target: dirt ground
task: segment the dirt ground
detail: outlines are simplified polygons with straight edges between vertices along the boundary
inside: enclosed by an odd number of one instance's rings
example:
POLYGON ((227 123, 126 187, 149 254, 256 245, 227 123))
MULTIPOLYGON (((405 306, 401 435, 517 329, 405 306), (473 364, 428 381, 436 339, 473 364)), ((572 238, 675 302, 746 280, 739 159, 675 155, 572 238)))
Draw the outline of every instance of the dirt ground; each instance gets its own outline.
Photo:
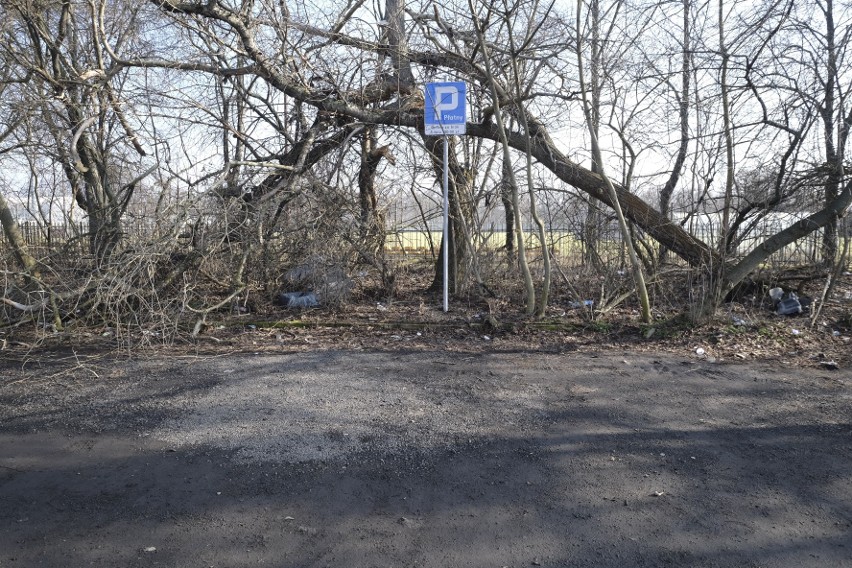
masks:
POLYGON ((0 566, 242 567, 247 566, 316 567, 729 566, 804 567, 852 566, 852 378, 847 370, 700 357, 691 349, 669 354, 591 345, 581 349, 464 349, 464 340, 413 349, 401 338, 381 349, 292 349, 285 337, 276 346, 255 352, 116 358, 56 355, 26 365, 7 359, 0 368, 0 566))

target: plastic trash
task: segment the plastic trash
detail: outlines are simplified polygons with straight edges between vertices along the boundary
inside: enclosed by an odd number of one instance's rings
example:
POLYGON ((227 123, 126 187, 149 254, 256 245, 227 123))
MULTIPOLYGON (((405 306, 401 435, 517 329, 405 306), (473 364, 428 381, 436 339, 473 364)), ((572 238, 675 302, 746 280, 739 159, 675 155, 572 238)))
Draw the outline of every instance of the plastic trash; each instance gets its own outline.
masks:
POLYGON ((812 302, 812 298, 805 296, 800 297, 794 292, 790 292, 785 295, 783 291, 780 287, 771 289, 769 293, 775 307, 775 311, 777 315, 796 315, 808 310, 812 302))
POLYGON ((280 305, 287 308, 306 308, 320 306, 316 296, 313 292, 289 292, 289 293, 280 293, 277 300, 280 305))
POLYGON ((791 294, 788 298, 782 300, 778 303, 776 311, 777 315, 790 315, 797 314, 802 312, 802 306, 798 298, 795 294, 791 294))
POLYGON ((782 288, 777 287, 769 290, 769 295, 773 302, 778 302, 782 300, 784 293, 782 288))

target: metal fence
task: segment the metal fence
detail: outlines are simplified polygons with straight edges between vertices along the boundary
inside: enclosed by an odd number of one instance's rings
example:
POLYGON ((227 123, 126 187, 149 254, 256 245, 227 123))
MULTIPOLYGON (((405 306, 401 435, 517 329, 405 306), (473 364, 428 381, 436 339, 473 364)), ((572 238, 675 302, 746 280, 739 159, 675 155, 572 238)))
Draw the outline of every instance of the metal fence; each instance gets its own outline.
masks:
MULTIPOLYGON (((87 221, 58 224, 46 224, 29 221, 19 223, 19 228, 25 244, 31 249, 39 254, 72 253, 87 254, 89 250, 89 225, 87 221)), ((140 219, 126 222, 122 224, 122 231, 132 240, 145 239, 156 233, 157 227, 153 220, 140 219)), ((8 241, 4 233, 0 233, 0 253, 8 246, 8 241)))
MULTIPOLYGON (((81 222, 49 225, 33 222, 24 222, 19 225, 25 244, 41 253, 74 252, 85 254, 88 250, 88 222, 81 222)), ((390 231, 386 238, 386 251, 395 256, 421 256, 430 257, 438 252, 441 241, 441 232, 407 228, 390 231)), ((809 263, 818 261, 822 243, 822 231, 817 231, 775 253, 767 262, 780 265, 809 263)), ((580 231, 552 229, 546 234, 547 246, 551 253, 567 259, 582 254, 585 246, 580 231)), ((752 231, 755 236, 744 240, 737 248, 735 255, 745 255, 769 235, 774 234, 785 227, 778 222, 768 222, 752 231)), ((480 251, 497 250, 505 243, 505 230, 492 226, 489 231, 480 232, 474 238, 474 244, 480 251)), ((605 236, 598 244, 598 251, 604 260, 619 258, 621 254, 621 239, 617 231, 605 231, 605 236)), ((124 223, 122 229, 132 239, 143 239, 157 233, 157 228, 153 220, 141 219, 124 223)), ((692 233, 704 242, 713 243, 718 242, 718 235, 712 229, 694 228, 692 233)), ((531 251, 540 253, 541 245, 536 231, 525 231, 525 242, 531 251)), ((5 234, 0 240, 0 250, 7 247, 5 234)))
MULTIPOLYGON (((403 229, 388 233, 386 240, 386 251, 396 255, 428 255, 437 254, 441 241, 441 232, 412 229, 403 229)), ((822 245, 822 231, 817 231, 775 252, 766 263, 780 265, 803 264, 818 262, 822 245)), ((574 257, 581 258, 586 247, 580 231, 560 230, 551 230, 546 233, 547 248, 554 254, 566 259, 574 257)), ((622 259, 622 241, 617 231, 610 231, 598 243, 596 249, 603 261, 622 259)), ((733 251, 733 258, 745 256, 768 236, 782 230, 782 226, 771 226, 767 225, 762 231, 756 231, 754 237, 744 239, 733 251)), ((503 230, 495 229, 475 235, 474 244, 481 250, 497 250, 505 244, 505 234, 503 230)), ((538 233, 533 231, 525 231, 524 237, 527 248, 533 252, 540 251, 541 245, 538 233)), ((703 231, 699 230, 692 234, 705 243, 718 243, 718 235, 710 230, 703 231)))
POLYGON ((33 222, 24 222, 18 225, 25 242, 29 246, 44 247, 51 247, 55 245, 63 245, 86 234, 88 230, 88 222, 83 222, 60 224, 45 225, 33 222))

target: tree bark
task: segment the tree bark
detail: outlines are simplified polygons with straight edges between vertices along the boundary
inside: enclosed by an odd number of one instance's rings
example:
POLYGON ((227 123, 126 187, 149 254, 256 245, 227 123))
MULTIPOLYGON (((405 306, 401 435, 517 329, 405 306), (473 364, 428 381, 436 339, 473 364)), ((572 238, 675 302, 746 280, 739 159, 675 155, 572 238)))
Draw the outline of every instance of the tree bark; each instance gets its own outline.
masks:
MULTIPOLYGON (((683 29, 682 40, 681 90, 679 104, 680 141, 674 164, 668 179, 660 192, 659 203, 660 213, 667 218, 671 218, 671 199, 679 180, 687 157, 689 138, 690 71, 691 48, 690 43, 690 0, 683 0, 683 29)), ((665 261, 667 251, 665 247, 661 247, 659 253, 660 263, 665 261)))
POLYGON ((3 232, 10 247, 16 262, 23 271, 34 276, 38 277, 38 264, 34 257, 28 251, 24 238, 7 202, 1 193, 0 196, 0 225, 2 225, 3 232))
POLYGON ((391 164, 395 164, 395 159, 388 146, 377 147, 373 129, 368 127, 362 136, 361 163, 358 176, 359 194, 360 222, 359 230, 361 245, 370 263, 377 267, 381 273, 382 285, 386 293, 392 295, 395 283, 393 273, 389 270, 384 254, 386 233, 384 217, 379 210, 375 184, 377 171, 383 157, 391 164))
MULTIPOLYGON (((829 169, 824 188, 824 200, 826 207, 837 198, 843 178, 844 166, 843 162, 845 141, 842 131, 839 139, 835 139, 836 87, 839 78, 837 74, 837 49, 835 36, 836 32, 833 9, 833 0, 827 0, 823 9, 826 22, 826 35, 825 40, 828 59, 828 66, 826 79, 824 83, 824 100, 820 110, 824 132, 825 158, 829 169)), ((837 255, 837 219, 831 219, 823 229, 822 249, 821 253, 823 266, 827 269, 833 268, 837 255)))
POLYGON ((504 210, 505 227, 504 248, 506 251, 510 267, 514 265, 515 259, 515 211, 511 196, 512 194, 511 173, 510 169, 512 166, 509 161, 503 159, 500 186, 500 197, 504 210))
MULTIPOLYGON (((680 225, 672 222, 640 198, 624 189, 621 185, 613 184, 626 218, 633 222, 653 238, 667 247, 693 266, 718 266, 719 260, 717 253, 683 229, 680 225)), ((533 135, 529 141, 531 153, 539 162, 555 174, 559 179, 597 199, 608 206, 614 207, 602 177, 568 159, 556 146, 544 128, 532 119, 531 128, 533 135)), ((496 125, 491 122, 468 124, 468 135, 483 137, 497 141, 499 137, 496 125)), ((509 145, 519 151, 526 151, 527 145, 525 138, 521 133, 507 132, 509 145)))
MULTIPOLYGON (((448 190, 449 196, 448 257, 448 288, 450 294, 458 294, 467 276, 466 265, 470 253, 465 232, 472 215, 471 180, 466 170, 458 160, 456 153, 456 139, 450 136, 448 158, 449 163, 448 190)), ((441 179, 443 168, 443 137, 423 136, 424 142, 429 152, 437 179, 441 179)), ((429 290, 434 291, 442 290, 443 284, 443 236, 435 266, 435 274, 429 290)))
POLYGON ((746 277, 751 272, 757 269, 762 262, 772 254, 782 249, 786 246, 827 225, 830 221, 835 221, 846 213, 852 205, 852 181, 849 181, 835 199, 828 206, 773 235, 757 246, 734 266, 727 271, 725 282, 728 289, 746 277))

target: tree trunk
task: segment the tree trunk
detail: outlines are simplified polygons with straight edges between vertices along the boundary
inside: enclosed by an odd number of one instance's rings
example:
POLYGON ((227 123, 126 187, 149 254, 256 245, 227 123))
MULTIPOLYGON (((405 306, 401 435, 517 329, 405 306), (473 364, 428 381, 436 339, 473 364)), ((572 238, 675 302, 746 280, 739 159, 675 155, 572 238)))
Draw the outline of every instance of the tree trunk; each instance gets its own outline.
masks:
POLYGON ((504 159, 502 167, 502 172, 500 186, 500 197, 504 210, 505 227, 504 230, 505 235, 504 244, 504 248, 507 253, 507 257, 510 268, 514 266, 515 260, 515 212, 511 197, 512 186, 511 181, 511 163, 504 159))
POLYGON ((372 128, 366 128, 362 137, 361 164, 358 176, 360 220, 360 234, 364 241, 372 241, 378 233, 384 233, 384 224, 379 213, 375 185, 376 172, 383 156, 389 156, 389 160, 393 163, 393 159, 387 147, 376 148, 376 141, 374 132, 372 128))
MULTIPOLYGON (((820 114, 823 122, 825 145, 825 156, 827 165, 829 169, 824 188, 824 202, 827 207, 837 198, 843 177, 844 167, 843 160, 845 140, 842 133, 839 140, 835 138, 836 88, 838 79, 835 31, 835 25, 833 15, 833 0, 826 0, 824 11, 826 22, 826 48, 828 59, 827 77, 824 83, 824 99, 820 114)), ((837 257, 837 219, 830 219, 823 229, 821 260, 823 267, 829 270, 833 267, 837 257)))
MULTIPOLYGON (((486 77, 493 104, 493 115, 496 121, 497 139, 502 147, 504 163, 511 163, 509 136, 504 119, 500 94, 501 88, 494 73, 491 56, 485 37, 484 30, 477 21, 475 25, 477 37, 482 49, 485 62, 486 77)), ((526 255, 524 234, 520 211, 517 180, 513 168, 509 167, 503 170, 510 176, 512 206, 515 212, 515 229, 517 233, 518 255, 519 267, 523 278, 525 293, 525 310, 528 315, 533 315, 536 307, 535 303, 536 293, 526 255)), ((526 141, 524 152, 529 160, 531 155, 529 147, 531 139, 529 125, 527 121, 522 135, 526 141)), ((517 78, 517 68, 515 74, 517 78)))
MULTIPOLYGON (((683 0, 683 28, 681 52, 682 59, 681 78, 681 89, 679 105, 680 133, 680 142, 674 164, 668 179, 661 190, 659 200, 660 213, 667 218, 671 218, 671 201, 674 191, 678 184, 687 155, 689 138, 689 119, 690 83, 690 59, 691 55, 690 38, 690 0, 683 0)), ((662 245, 659 250, 659 259, 661 263, 666 260, 667 249, 662 245)))
MULTIPOLYGON (((448 181, 449 205, 448 247, 449 254, 448 263, 448 289, 450 294, 459 294, 467 276, 466 268, 470 253, 467 237, 465 233, 473 216, 471 192, 472 182, 464 167, 460 164, 456 155, 456 138, 449 137, 449 149, 448 153, 449 171, 448 181)), ((427 146, 437 178, 442 180, 443 164, 443 137, 423 136, 427 146)), ((443 239, 435 266, 435 275, 428 291, 443 290, 443 239)))
POLYGON ((751 272, 757 269, 762 262, 772 254, 818 229, 827 225, 831 221, 835 221, 847 211, 852 205, 852 181, 849 181, 835 199, 823 209, 797 222, 783 230, 773 235, 757 246, 746 256, 726 272, 725 286, 727 291, 738 283, 751 272))
POLYGON ((18 225, 5 198, 0 193, 0 225, 2 225, 3 232, 12 251, 13 256, 21 269, 27 273, 32 275, 38 277, 38 265, 36 260, 29 252, 25 241, 18 225))
MULTIPOLYGON (((636 195, 627 191, 621 185, 613 184, 625 216, 657 241, 662 243, 693 266, 719 266, 718 255, 705 244, 687 232, 679 225, 664 217, 655 209, 636 195)), ((613 203, 603 178, 567 158, 551 139, 545 128, 530 117, 531 130, 533 135, 529 141, 532 155, 540 163, 551 171, 562 181, 584 192, 608 206, 613 208, 613 203)), ((468 136, 479 136, 500 141, 497 126, 492 122, 468 124, 468 136)), ((522 133, 507 132, 508 143, 511 147, 524 152, 529 145, 522 133)))
POLYGON ((395 286, 395 278, 386 261, 384 252, 386 233, 384 217, 379 210, 375 184, 376 173, 382 158, 386 158, 391 164, 395 164, 395 159, 388 146, 376 147, 376 141, 373 128, 367 127, 362 138, 361 164, 358 177, 359 192, 360 222, 359 230, 362 249, 367 256, 367 260, 380 270, 381 274, 382 286, 386 294, 393 295, 395 286))
MULTIPOLYGON (((588 126, 590 130, 592 156, 591 171, 600 175, 601 169, 597 161, 600 151, 598 145, 601 111, 602 73, 602 50, 600 34, 600 9, 599 0, 590 0, 589 13, 591 18, 590 67, 590 78, 587 86, 590 96, 589 111, 591 115, 591 122, 588 126)), ((598 248, 601 238, 604 217, 594 199, 588 200, 583 229, 584 251, 584 263, 598 270, 603 269, 598 248)))
POLYGON ((578 76, 582 100, 583 110, 592 141, 593 153, 593 160, 597 163, 618 220, 622 238, 629 254, 637 295, 641 308, 641 315, 643 323, 650 323, 652 318, 649 296, 646 287, 642 265, 639 261, 628 225, 619 201, 619 197, 613 184, 606 175, 599 144, 593 116, 592 109, 589 105, 584 82, 582 49, 581 20, 582 2, 578 0, 576 16, 576 22, 578 33, 576 48, 578 67, 578 76))

